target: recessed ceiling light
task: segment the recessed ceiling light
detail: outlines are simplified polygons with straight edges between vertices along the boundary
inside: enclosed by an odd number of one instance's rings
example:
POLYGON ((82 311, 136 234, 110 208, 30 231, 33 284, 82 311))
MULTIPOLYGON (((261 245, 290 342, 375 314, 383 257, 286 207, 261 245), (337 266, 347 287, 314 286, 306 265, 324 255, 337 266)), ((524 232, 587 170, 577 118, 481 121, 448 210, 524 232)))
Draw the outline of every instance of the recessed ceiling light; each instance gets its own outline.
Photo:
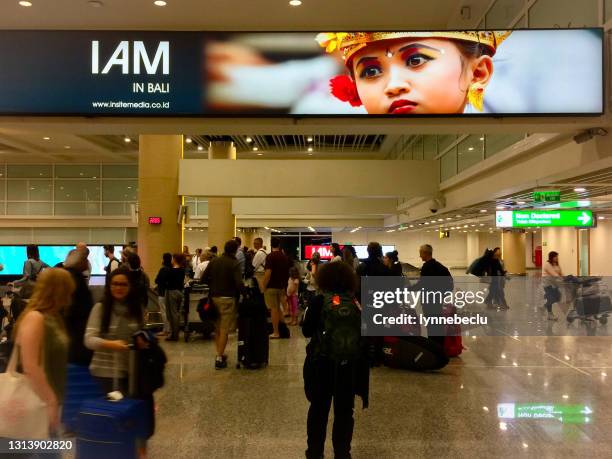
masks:
POLYGON ((499 210, 503 210, 506 208, 503 206, 497 206, 496 209, 499 210))
POLYGON ((312 152, 313 150, 312 146, 311 148, 310 146, 308 149, 308 152, 312 152))
POLYGON ((598 219, 601 220, 605 220, 605 217, 603 216, 599 216, 598 219))
POLYGON ((313 156, 313 153, 308 153, 308 156, 313 156))
POLYGON ((485 209, 481 209, 480 211, 481 213, 485 213, 488 211, 485 209))
POLYGON ((470 147, 469 146, 468 151, 473 151, 474 149, 474 147, 470 147))
POLYGON ((459 218, 461 217, 461 215, 457 215, 454 217, 459 218))
POLYGON ((246 139, 245 139, 247 143, 250 143, 254 140, 250 137, 246 137, 246 139))
POLYGON ((47 141, 51 139, 50 137, 46 136, 42 138, 44 139, 42 140, 46 140, 47 141))
POLYGON ((69 149, 72 147, 68 145, 65 145, 64 147, 65 149, 69 149))
POLYGON ((307 142, 313 142, 313 137, 309 136, 307 139, 307 142))
POLYGON ((185 142, 189 144, 192 143, 192 138, 190 137, 186 137, 185 142))
POLYGON ((125 137, 124 140, 124 142, 129 143, 131 142, 131 138, 127 137, 125 137))
POLYGON ((525 205, 527 203, 524 201, 518 201, 517 204, 521 205, 525 205))
POLYGON ((199 151, 203 151, 203 146, 199 145, 198 144, 197 150, 199 151))
POLYGON ((300 0, 290 0, 289 3, 290 6, 300 6, 302 3, 302 1, 300 0))
POLYGON ((21 1, 19 1, 19 5, 25 7, 30 7, 32 6, 32 2, 23 0, 21 1))
POLYGON ((585 192, 586 190, 586 188, 582 187, 581 187, 574 188, 574 191, 577 192, 585 192))
POLYGON ((156 6, 162 7, 167 5, 167 2, 163 0, 155 0, 154 3, 155 7, 156 6))
POLYGON ((88 3, 90 7, 99 8, 103 6, 103 5, 102 1, 96 0, 90 0, 88 3))
POLYGON ((258 147, 254 146, 256 147, 253 147, 253 151, 258 151, 258 147))
POLYGON ((264 154, 262 153, 257 153, 257 156, 261 156, 264 154))
POLYGON ((479 141, 480 140, 483 141, 486 139, 484 137, 480 137, 479 141))

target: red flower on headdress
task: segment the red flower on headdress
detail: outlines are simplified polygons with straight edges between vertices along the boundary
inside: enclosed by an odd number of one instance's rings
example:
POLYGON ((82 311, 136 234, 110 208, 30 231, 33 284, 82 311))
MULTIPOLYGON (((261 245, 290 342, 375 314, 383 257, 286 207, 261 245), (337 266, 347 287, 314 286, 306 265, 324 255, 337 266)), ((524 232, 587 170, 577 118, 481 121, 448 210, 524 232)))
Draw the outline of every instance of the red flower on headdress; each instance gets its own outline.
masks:
POLYGON ((357 107, 362 105, 355 83, 351 78, 345 75, 333 77, 330 81, 330 86, 331 94, 343 102, 349 102, 352 106, 357 107))

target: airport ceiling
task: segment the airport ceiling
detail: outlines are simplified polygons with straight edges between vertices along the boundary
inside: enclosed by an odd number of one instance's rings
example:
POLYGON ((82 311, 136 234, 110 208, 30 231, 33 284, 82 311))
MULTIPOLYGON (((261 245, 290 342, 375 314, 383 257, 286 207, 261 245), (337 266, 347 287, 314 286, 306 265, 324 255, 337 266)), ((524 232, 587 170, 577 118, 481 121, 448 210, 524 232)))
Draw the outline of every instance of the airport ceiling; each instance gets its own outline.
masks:
POLYGON ((126 30, 207 30, 226 31, 231 30, 254 31, 321 30, 390 29, 431 29, 453 27, 471 27, 488 6, 490 0, 400 0, 302 0, 301 6, 291 7, 287 0, 166 0, 166 7, 155 6, 153 0, 31 0, 32 7, 21 7, 17 0, 2 0, 0 8, 0 29, 89 29, 126 30), (471 9, 470 19, 463 20, 460 13, 461 7, 468 2, 471 9))

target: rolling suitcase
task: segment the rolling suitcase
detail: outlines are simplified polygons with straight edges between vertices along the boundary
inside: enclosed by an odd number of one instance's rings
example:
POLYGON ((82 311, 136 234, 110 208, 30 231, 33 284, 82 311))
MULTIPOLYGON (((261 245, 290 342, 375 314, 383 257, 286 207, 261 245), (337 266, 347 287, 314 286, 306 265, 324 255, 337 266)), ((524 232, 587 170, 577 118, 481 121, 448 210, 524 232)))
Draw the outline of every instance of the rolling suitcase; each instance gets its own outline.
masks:
POLYGON ((263 367, 267 365, 269 360, 269 341, 267 323, 266 310, 262 295, 254 291, 250 291, 244 297, 239 306, 238 331, 237 368, 243 367, 254 369, 263 367))
POLYGON ((92 377, 87 366, 68 364, 67 372, 66 391, 62 407, 62 422, 67 432, 74 432, 76 428, 78 415, 82 404, 85 400, 103 397, 104 395, 99 385, 92 377))
MULTIPOLYGON (((83 401, 77 416, 76 430, 76 459, 135 459, 138 455, 136 442, 138 438, 149 438, 152 425, 152 400, 148 400, 125 397, 117 402, 101 397, 83 401)), ((136 381, 135 373, 136 361, 135 351, 131 349, 129 363, 129 396, 135 395, 136 381)))
POLYGON ((384 364, 391 368, 397 368, 418 371, 429 371, 441 369, 449 363, 449 359, 446 354, 444 348, 438 343, 424 337, 418 336, 408 336, 404 337, 385 337, 383 344, 384 364))

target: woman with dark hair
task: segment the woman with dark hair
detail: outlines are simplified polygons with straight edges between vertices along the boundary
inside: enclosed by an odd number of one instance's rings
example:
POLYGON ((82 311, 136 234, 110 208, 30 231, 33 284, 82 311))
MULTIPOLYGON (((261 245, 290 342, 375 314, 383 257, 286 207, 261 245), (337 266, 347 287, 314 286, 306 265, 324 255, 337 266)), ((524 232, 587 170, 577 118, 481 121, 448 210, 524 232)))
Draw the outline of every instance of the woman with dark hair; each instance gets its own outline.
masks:
POLYGON ((20 286, 29 282, 36 282, 38 275, 45 269, 50 267, 46 263, 40 260, 38 245, 31 244, 26 247, 27 260, 24 262, 23 271, 23 277, 17 280, 12 283, 13 286, 20 286))
POLYGON ((338 262, 343 260, 342 255, 342 251, 339 244, 337 243, 332 243, 331 246, 331 251, 332 257, 330 261, 331 262, 338 262))
POLYGON ((150 285, 150 281, 148 276, 141 267, 141 261, 139 256, 134 252, 127 253, 127 265, 129 269, 131 278, 131 282, 134 292, 141 304, 144 310, 146 310, 148 303, 148 292, 150 285))
POLYGON ((548 253, 548 259, 543 267, 543 283, 545 294, 545 298, 546 302, 544 306, 548 313, 548 320, 556 321, 557 317, 553 315, 552 308, 553 304, 561 300, 561 293, 558 284, 558 282, 563 276, 559 263, 559 254, 555 250, 548 253))
POLYGON ((169 334, 170 328, 167 316, 167 313, 165 301, 165 294, 167 287, 169 272, 172 268, 172 253, 164 253, 162 257, 162 265, 155 279, 155 283, 157 286, 158 301, 164 324, 163 331, 157 335, 160 336, 166 336, 169 334))
POLYGON ((310 404, 307 422, 307 458, 318 458, 323 457, 328 417, 332 402, 334 407, 333 445, 336 458, 350 458, 351 441, 353 432, 353 411, 355 394, 361 396, 364 408, 368 407, 369 377, 369 363, 365 342, 361 337, 361 313, 359 304, 354 296, 357 289, 358 278, 353 270, 345 263, 328 263, 319 268, 316 277, 320 293, 311 300, 305 313, 302 328, 304 336, 311 339, 306 349, 307 353, 303 369, 305 394, 310 404))
POLYGON ((359 266, 359 259, 356 253, 355 248, 351 245, 345 245, 342 250, 343 257, 343 261, 346 263, 356 271, 359 266))
POLYGON ((403 269, 398 257, 398 252, 395 250, 391 252, 387 252, 383 258, 384 263, 390 271, 391 275, 396 276, 403 276, 403 269))
MULTIPOLYGON (((144 311, 137 292, 134 288, 132 271, 121 267, 109 274, 109 281, 105 286, 102 302, 95 305, 90 315, 85 335, 85 345, 94 352, 90 367, 91 374, 97 379, 105 393, 120 390, 124 395, 128 395, 129 359, 129 344, 133 335, 144 326, 144 311)), ((150 403, 150 410, 151 424, 149 438, 153 433, 153 401, 152 396, 147 399, 150 403)), ((139 450, 142 454, 146 447, 146 439, 139 439, 139 450)))

